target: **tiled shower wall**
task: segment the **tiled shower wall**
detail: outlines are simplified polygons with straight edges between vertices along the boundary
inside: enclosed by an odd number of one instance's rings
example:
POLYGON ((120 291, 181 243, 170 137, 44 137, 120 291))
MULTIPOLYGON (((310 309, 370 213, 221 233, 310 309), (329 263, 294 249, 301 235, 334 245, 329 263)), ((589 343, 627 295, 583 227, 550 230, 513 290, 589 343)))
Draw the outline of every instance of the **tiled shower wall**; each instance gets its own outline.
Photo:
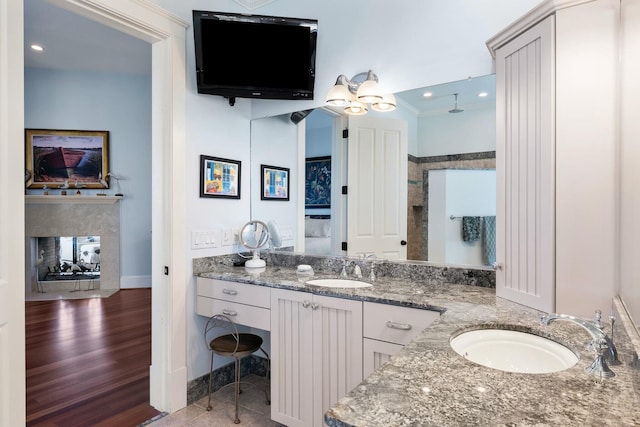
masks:
POLYGON ((449 155, 426 157, 417 157, 409 155, 408 177, 407 248, 407 258, 411 260, 428 260, 427 250, 428 196, 428 171, 442 169, 495 169, 495 151, 483 152, 449 155))

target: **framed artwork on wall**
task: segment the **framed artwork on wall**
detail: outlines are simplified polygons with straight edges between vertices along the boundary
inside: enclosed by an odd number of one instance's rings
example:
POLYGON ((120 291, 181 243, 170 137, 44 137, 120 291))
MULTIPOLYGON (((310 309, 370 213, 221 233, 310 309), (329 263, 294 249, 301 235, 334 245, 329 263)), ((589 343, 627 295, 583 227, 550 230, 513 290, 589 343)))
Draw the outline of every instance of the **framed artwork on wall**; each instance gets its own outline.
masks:
POLYGON ((261 165, 261 200, 268 200, 289 201, 290 175, 290 169, 281 167, 265 165, 261 165))
POLYGON ((25 129, 25 182, 26 188, 54 188, 58 187, 71 188, 109 188, 108 180, 109 172, 109 131, 63 130, 37 129, 25 129))
POLYGON ((331 208, 331 156, 319 157, 307 158, 305 164, 305 208, 331 208))
POLYGON ((200 158, 200 197, 223 198, 227 198, 240 199, 241 169, 241 161, 201 155, 200 158))

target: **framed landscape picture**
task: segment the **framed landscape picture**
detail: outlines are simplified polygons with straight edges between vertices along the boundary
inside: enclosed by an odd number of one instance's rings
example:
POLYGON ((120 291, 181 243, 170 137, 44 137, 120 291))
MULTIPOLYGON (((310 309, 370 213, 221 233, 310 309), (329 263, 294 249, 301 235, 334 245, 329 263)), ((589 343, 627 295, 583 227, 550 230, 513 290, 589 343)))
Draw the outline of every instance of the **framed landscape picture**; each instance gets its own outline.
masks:
POLYGON ((107 177, 109 172, 109 131, 103 131, 29 129, 25 129, 25 182, 26 188, 54 188, 68 183, 70 188, 109 188, 107 177))
POLYGON ((200 157, 200 197, 223 198, 229 198, 240 199, 241 167, 241 162, 234 160, 202 155, 200 157))
POLYGON ((261 165, 261 200, 272 200, 289 201, 290 176, 290 169, 281 167, 265 165, 261 165))

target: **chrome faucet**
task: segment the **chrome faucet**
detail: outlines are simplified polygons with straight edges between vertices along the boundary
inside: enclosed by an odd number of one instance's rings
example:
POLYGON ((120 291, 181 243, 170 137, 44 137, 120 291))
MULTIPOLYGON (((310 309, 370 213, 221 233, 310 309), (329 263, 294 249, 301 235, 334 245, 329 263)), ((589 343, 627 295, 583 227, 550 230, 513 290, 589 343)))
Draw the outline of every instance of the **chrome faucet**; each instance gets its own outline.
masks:
POLYGON ((346 257, 344 258, 343 259, 343 264, 341 274, 340 272, 341 277, 347 277, 347 273, 346 268, 350 263, 348 259, 346 257))
POLYGON ((601 310, 596 310, 594 322, 589 322, 570 315, 553 313, 541 317, 541 323, 547 325, 556 320, 565 320, 576 324, 584 328, 590 335, 592 339, 587 347, 596 353, 596 357, 590 366, 584 369, 588 374, 600 377, 611 377, 615 375, 609 368, 605 359, 605 351, 607 351, 607 357, 611 362, 615 364, 619 363, 617 359, 617 352, 612 341, 606 334, 602 328, 601 320, 601 310))
POLYGON ((355 264, 354 268, 353 273, 356 278, 360 279, 362 278, 362 274, 361 267, 357 264, 355 264))
POLYGON ((369 253, 371 254, 367 254, 363 255, 363 256, 365 260, 370 259, 372 259, 369 277, 370 281, 374 282, 376 278, 375 271, 375 260, 376 258, 375 253, 369 253))
POLYGON ((361 267, 353 260, 349 260, 347 257, 343 258, 343 264, 342 268, 341 273, 340 272, 341 277, 348 277, 347 268, 348 267, 352 265, 354 265, 352 273, 357 278, 362 278, 362 276, 361 267))

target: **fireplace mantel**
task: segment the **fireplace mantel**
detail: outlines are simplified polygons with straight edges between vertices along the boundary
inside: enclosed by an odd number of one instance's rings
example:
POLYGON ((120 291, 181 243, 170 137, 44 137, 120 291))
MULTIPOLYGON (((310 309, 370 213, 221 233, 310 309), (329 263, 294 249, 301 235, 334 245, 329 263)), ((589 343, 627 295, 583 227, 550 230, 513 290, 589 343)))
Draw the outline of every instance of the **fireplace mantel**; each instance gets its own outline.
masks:
POLYGON ((73 195, 25 195, 25 272, 27 292, 36 290, 36 282, 34 272, 34 263, 37 255, 33 245, 34 239, 39 237, 78 236, 100 236, 101 251, 100 256, 100 274, 99 289, 120 289, 120 204, 121 196, 73 195))
POLYGON ((60 195, 25 195, 25 204, 114 204, 123 198, 123 196, 101 196, 89 195, 85 196, 81 195, 68 195, 64 196, 60 195))

